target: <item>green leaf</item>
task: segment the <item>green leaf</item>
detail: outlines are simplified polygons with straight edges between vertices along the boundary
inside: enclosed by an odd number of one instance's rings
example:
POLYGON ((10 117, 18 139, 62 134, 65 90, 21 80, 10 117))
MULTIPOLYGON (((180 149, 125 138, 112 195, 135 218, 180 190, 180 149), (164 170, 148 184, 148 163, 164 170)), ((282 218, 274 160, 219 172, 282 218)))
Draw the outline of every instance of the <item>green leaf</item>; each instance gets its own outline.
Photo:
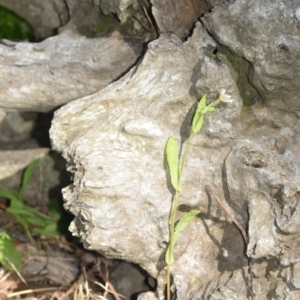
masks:
POLYGON ((21 268, 21 258, 19 253, 15 246, 15 245, 12 239, 7 235, 1 234, 0 237, 0 263, 5 267, 10 270, 14 271, 14 270, 11 265, 12 263, 18 272, 21 268))
POLYGON ((178 183, 178 168, 179 164, 178 155, 178 148, 177 143, 174 139, 173 137, 169 137, 166 147, 166 156, 169 168, 172 186, 173 186, 175 190, 180 191, 182 190, 181 184, 178 183))
POLYGON ((172 245, 169 244, 165 255, 165 261, 167 265, 172 265, 174 262, 174 255, 173 250, 171 254, 170 252, 170 248, 174 249, 174 247, 179 237, 180 232, 191 223, 194 218, 200 213, 200 210, 192 210, 186 214, 183 218, 179 220, 175 228, 175 229, 172 241, 172 245))
POLYGON ((26 210, 35 216, 35 218, 39 218, 45 221, 50 220, 48 221, 53 221, 51 220, 53 219, 48 216, 32 208, 31 207, 24 204, 26 210))
POLYGON ((6 208, 6 212, 7 210, 9 213, 9 208, 12 211, 21 211, 21 213, 24 209, 24 205, 23 202, 15 199, 11 199, 10 201, 10 205, 6 208))
POLYGON ((44 219, 42 218, 40 218, 34 214, 29 214, 25 215, 21 215, 26 221, 28 225, 34 226, 37 227, 44 227, 46 225, 44 219))
POLYGON ((26 189, 28 185, 33 173, 39 162, 39 159, 37 159, 35 160, 29 164, 27 168, 25 169, 23 177, 22 185, 20 190, 20 194, 26 189))
MULTIPOLYGON (((48 216, 23 203, 21 196, 21 192, 26 189, 39 160, 35 160, 25 169, 21 188, 19 193, 11 192, 0 188, 0 196, 9 200, 10 202, 9 206, 5 210, 10 213, 25 230, 30 240, 32 240, 32 238, 29 230, 45 235, 50 235, 55 236, 59 235, 58 230, 58 223, 48 216)), ((0 254, 0 262, 2 262, 1 259, 1 251, 0 254)), ((55 216, 60 216, 57 212, 55 216)), ((1 231, 0 233, 0 240, 1 238, 1 231)))
POLYGON ((41 235, 46 236, 54 236, 56 237, 60 235, 60 233, 58 229, 58 224, 56 222, 52 222, 54 223, 48 225, 41 229, 39 228, 35 228, 34 231, 35 232, 41 235))
POLYGON ((62 207, 59 202, 59 200, 55 198, 51 198, 49 203, 48 207, 50 211, 56 220, 58 220, 62 217, 63 213, 62 207))
MULTIPOLYGON (((6 210, 8 212, 15 216, 15 217, 18 216, 26 221, 26 223, 36 226, 43 226, 48 223, 53 221, 50 217, 49 217, 22 203, 23 202, 18 202, 21 206, 10 205, 6 210)), ((16 203, 15 202, 14 200, 11 204, 12 204, 16 203)))
POLYGON ((203 125, 204 119, 204 114, 200 114, 202 115, 199 115, 199 119, 198 117, 196 121, 194 125, 193 123, 192 130, 194 134, 198 133, 201 129, 203 125))
POLYGON ((207 98, 205 93, 200 100, 197 108, 196 111, 197 113, 197 110, 203 110, 206 106, 206 102, 207 98))
POLYGON ((27 220, 18 214, 18 212, 15 213, 14 211, 8 211, 8 208, 6 211, 7 211, 12 215, 14 216, 14 217, 21 226, 24 227, 25 230, 29 229, 28 228, 28 224, 27 220))
POLYGON ((18 193, 8 191, 4 189, 0 189, 0 197, 10 200, 13 200, 20 201, 20 198, 18 193))
POLYGON ((179 234, 180 232, 191 223, 194 218, 200 213, 200 210, 192 210, 187 213, 187 215, 186 213, 182 219, 180 219, 176 225, 174 233, 174 239, 173 237, 174 244, 174 246, 177 241, 179 236, 179 234))
POLYGON ((192 130, 195 134, 200 131, 203 125, 204 118, 204 114, 203 111, 205 110, 206 106, 206 95, 203 95, 197 107, 193 118, 192 125, 192 130))

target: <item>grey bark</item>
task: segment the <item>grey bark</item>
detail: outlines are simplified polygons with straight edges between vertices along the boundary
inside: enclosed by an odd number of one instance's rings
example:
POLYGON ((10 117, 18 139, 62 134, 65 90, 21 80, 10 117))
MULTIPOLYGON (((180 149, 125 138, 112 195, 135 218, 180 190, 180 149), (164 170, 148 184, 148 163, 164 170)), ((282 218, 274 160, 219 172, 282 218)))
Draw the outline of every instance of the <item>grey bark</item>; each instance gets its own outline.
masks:
POLYGON ((27 0, 25 5, 23 1, 13 0, 0 0, 0 5, 14 12, 24 19, 32 28, 34 30, 35 38, 39 40, 46 38, 53 35, 58 28, 67 23, 69 16, 68 9, 65 0, 48 0, 44 1, 36 0, 27 0))
POLYGON ((133 47, 123 39, 120 33, 116 31, 109 37, 90 39, 71 29, 63 32, 57 36, 49 38, 37 44, 29 43, 11 43, 7 45, 0 44, 0 52, 2 64, 0 72, 1 91, 0 108, 9 111, 33 111, 46 112, 80 97, 91 94, 107 85, 128 69, 137 59, 138 55, 133 47))
MULTIPOLYGON (((264 1, 249 0, 251 1, 241 1, 237 4, 229 5, 227 9, 215 9, 213 14, 207 15, 202 19, 208 29, 214 36, 219 43, 225 46, 237 56, 242 57, 250 63, 247 74, 249 81, 268 106, 275 106, 283 110, 287 110, 291 112, 300 110, 300 104, 298 95, 300 82, 299 68, 300 54, 300 37, 299 33, 300 19, 300 10, 298 1, 274 1, 271 4, 264 1)), ((254 102, 256 97, 249 92, 248 98, 254 98, 254 102)))
POLYGON ((248 229, 249 241, 246 252, 253 260, 253 291, 256 299, 298 299, 298 256, 299 216, 298 202, 299 184, 299 167, 298 150, 299 144, 298 115, 293 112, 298 109, 299 87, 290 81, 290 76, 298 80, 298 43, 297 10, 294 3, 259 1, 259 10, 257 1, 240 1, 218 7, 201 20, 215 38, 215 42, 198 23, 189 41, 181 43, 183 29, 168 29, 166 18, 172 18, 172 13, 157 15, 155 4, 153 10, 161 31, 171 31, 179 36, 162 34, 159 39, 149 44, 145 57, 135 73, 131 73, 92 96, 77 100, 56 112, 51 131, 53 146, 69 160, 69 169, 74 175, 74 184, 64 190, 65 206, 76 216, 70 230, 80 237, 87 248, 96 250, 110 257, 115 257, 138 263, 158 280, 157 294, 143 294, 138 299, 162 299, 165 280, 164 253, 168 239, 168 220, 171 204, 172 193, 164 160, 164 149, 167 138, 171 136, 183 144, 188 135, 191 117, 198 98, 205 93, 210 101, 217 98, 219 90, 225 89, 234 102, 219 107, 216 112, 207 116, 202 133, 196 137, 183 179, 184 187, 180 202, 181 209, 201 208, 201 215, 189 225, 181 235, 175 249, 176 261, 172 268, 177 299, 247 299, 250 294, 244 242, 241 235, 214 201, 205 193, 205 185, 210 184, 218 195, 225 198, 241 224, 248 229), (277 56, 280 36, 289 56, 277 56), (273 89, 262 88, 267 77, 274 85, 273 89), (276 26, 279 18, 282 26, 276 26), (268 270, 274 270, 267 277, 268 270), (278 17, 270 18, 274 14, 278 17))
MULTIPOLYGON (((93 1, 77 1, 67 0, 70 17, 69 23, 59 29, 59 34, 38 43, 20 43, 4 41, 0 44, 1 67, 0 72, 1 91, 0 106, 4 111, 30 111, 47 112, 70 101, 93 93, 101 89, 124 74, 139 58, 143 50, 144 43, 150 39, 152 28, 140 25, 147 24, 148 20, 140 4, 134 9, 130 8, 130 20, 125 23, 118 23, 115 17, 111 15, 109 10, 104 11, 109 15, 103 14, 93 1)), ((21 12, 22 5, 15 3, 15 11, 21 12)), ((38 9, 38 5, 32 1, 32 10, 38 9)), ((128 7, 123 5, 123 12, 128 7)), ((50 5, 52 1, 45 1, 50 5)), ((14 5, 13 1, 10 5, 14 5)))
MULTIPOLYGON (((189 133, 190 123, 198 99, 205 93, 212 102, 223 88, 234 101, 219 106, 215 112, 207 115, 202 132, 195 137, 183 178, 183 192, 180 198, 180 217, 190 208, 199 208, 202 212, 181 234, 175 248, 176 261, 172 267, 173 287, 177 300, 196 299, 249 299, 248 257, 252 258, 253 292, 256 299, 300 299, 299 213, 299 148, 300 144, 299 97, 299 6, 296 1, 241 0, 237 1, 209 1, 218 5, 197 24, 188 40, 184 41, 190 23, 181 15, 176 20, 175 15, 190 7, 192 1, 182 1, 171 8, 171 1, 164 4, 153 1, 152 9, 160 34, 159 38, 149 44, 143 60, 122 77, 100 90, 67 104, 56 112, 50 132, 53 148, 61 153, 68 161, 68 170, 73 173, 74 183, 63 190, 65 205, 76 217, 69 229, 81 239, 86 248, 96 250, 108 256, 139 264, 158 281, 157 291, 140 295, 139 300, 164 299, 165 270, 164 255, 169 238, 168 223, 173 190, 170 184, 164 154, 167 138, 172 135, 183 147, 189 133), (240 233, 205 190, 207 183, 234 210, 235 216, 248 231, 249 244, 245 245, 240 233)), ((95 2, 108 12, 113 10, 125 24, 131 14, 130 9, 136 7, 142 17, 141 4, 133 1, 105 2, 95 2)))

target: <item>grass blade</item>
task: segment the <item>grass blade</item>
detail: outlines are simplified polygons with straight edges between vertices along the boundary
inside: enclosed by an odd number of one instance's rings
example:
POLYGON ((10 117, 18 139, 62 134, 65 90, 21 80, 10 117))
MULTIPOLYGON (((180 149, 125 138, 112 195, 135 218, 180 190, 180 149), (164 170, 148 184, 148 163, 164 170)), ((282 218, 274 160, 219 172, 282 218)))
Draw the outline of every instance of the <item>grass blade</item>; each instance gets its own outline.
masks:
POLYGON ((26 189, 28 185, 33 173, 39 162, 39 159, 37 159, 35 160, 29 164, 27 168, 25 169, 23 177, 22 185, 20 190, 20 194, 26 189))

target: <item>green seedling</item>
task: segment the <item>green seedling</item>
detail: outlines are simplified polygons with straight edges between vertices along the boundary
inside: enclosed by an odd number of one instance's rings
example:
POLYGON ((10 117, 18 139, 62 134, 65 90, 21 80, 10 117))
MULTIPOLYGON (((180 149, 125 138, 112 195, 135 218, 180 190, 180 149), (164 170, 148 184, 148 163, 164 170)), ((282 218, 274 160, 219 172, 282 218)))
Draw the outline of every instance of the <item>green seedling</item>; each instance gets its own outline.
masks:
POLYGON ((31 242, 34 242, 33 237, 32 239, 31 231, 36 233, 42 236, 59 236, 58 228, 58 224, 57 220, 53 220, 48 216, 42 213, 41 213, 27 205, 22 201, 22 194, 26 188, 27 188, 33 173, 38 164, 39 160, 35 160, 25 169, 21 186, 19 192, 8 191, 4 189, 0 189, 0 197, 4 198, 9 200, 9 206, 5 210, 12 215, 23 228, 31 242))
POLYGON ((201 129, 204 122, 204 118, 206 113, 215 111, 215 107, 221 102, 231 102, 231 98, 227 96, 224 89, 222 89, 219 98, 208 105, 206 105, 206 94, 201 98, 194 114, 190 134, 180 163, 179 156, 178 147, 177 143, 173 137, 169 137, 166 147, 165 153, 168 164, 171 183, 175 190, 175 194, 173 199, 169 222, 170 230, 169 242, 165 256, 165 262, 167 265, 167 277, 166 281, 167 289, 167 300, 171 300, 171 293, 170 289, 171 285, 171 275, 170 266, 175 262, 174 253, 174 248, 179 236, 180 232, 191 223, 196 216, 200 213, 200 210, 192 210, 185 215, 176 224, 176 218, 178 207, 178 202, 179 194, 182 190, 182 180, 181 180, 184 168, 191 145, 193 138, 201 129))

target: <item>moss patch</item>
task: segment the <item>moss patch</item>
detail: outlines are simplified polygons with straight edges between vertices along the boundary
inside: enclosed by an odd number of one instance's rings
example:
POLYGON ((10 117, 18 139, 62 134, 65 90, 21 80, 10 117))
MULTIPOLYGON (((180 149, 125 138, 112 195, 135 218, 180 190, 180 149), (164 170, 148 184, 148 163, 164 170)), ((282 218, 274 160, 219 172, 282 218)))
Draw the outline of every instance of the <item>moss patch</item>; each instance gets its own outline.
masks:
POLYGON ((20 17, 11 11, 5 8, 0 6, 0 39, 7 39, 17 41, 24 41, 22 40, 34 41, 34 34, 32 28, 20 17))

